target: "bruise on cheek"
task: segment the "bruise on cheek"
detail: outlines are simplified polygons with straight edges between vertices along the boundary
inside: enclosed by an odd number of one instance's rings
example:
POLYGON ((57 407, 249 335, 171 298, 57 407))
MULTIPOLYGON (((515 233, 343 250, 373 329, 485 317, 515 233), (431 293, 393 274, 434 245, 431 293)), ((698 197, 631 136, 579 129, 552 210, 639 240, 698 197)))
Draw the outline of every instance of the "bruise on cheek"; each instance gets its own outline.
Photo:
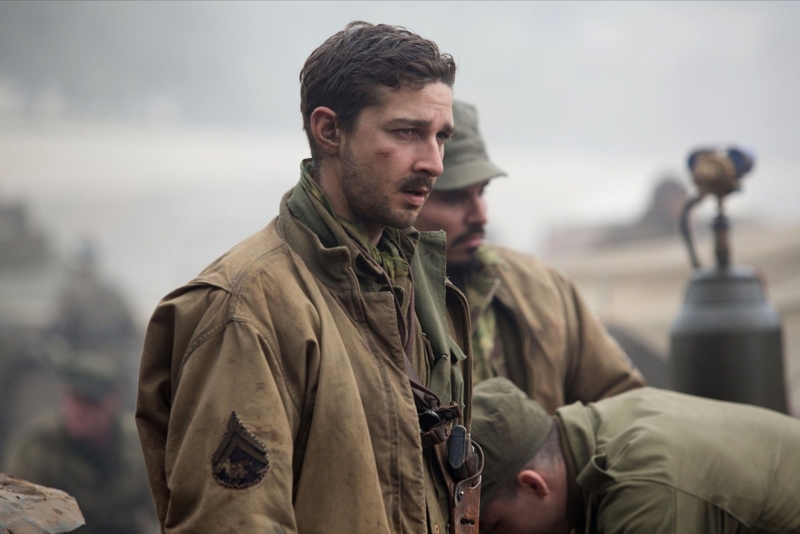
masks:
POLYGON ((380 158, 383 159, 387 159, 391 155, 391 151, 387 150, 383 150, 382 151, 378 151, 375 155, 380 158))

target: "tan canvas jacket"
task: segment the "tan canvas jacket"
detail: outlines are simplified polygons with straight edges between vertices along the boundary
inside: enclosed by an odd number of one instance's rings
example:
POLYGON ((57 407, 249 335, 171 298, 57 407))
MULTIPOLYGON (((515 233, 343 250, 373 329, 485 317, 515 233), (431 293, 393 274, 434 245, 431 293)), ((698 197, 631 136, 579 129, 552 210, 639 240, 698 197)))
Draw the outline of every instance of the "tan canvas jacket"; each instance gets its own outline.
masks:
POLYGON ((551 414, 560 406, 577 401, 590 402, 643 386, 644 379, 586 304, 572 281, 552 267, 534 258, 503 247, 492 245, 503 261, 489 267, 490 273, 499 280, 493 300, 509 378, 551 414))
MULTIPOLYGON (((265 228, 224 255, 190 283, 167 296, 156 309, 147 332, 140 373, 137 420, 152 490, 163 530, 168 533, 256 532, 271 533, 396 533, 445 532, 448 500, 432 455, 421 449, 418 419, 405 369, 393 299, 388 291, 361 291, 354 270, 354 248, 346 246, 325 247, 316 232, 300 222, 289 208, 306 209, 290 192, 282 201, 279 216, 265 228)), ((445 282, 444 235, 440 232, 421 234, 412 263, 419 328, 413 363, 422 381, 439 394, 446 405, 452 398, 463 405, 468 425, 470 384, 469 363, 468 318, 464 296, 445 282)))

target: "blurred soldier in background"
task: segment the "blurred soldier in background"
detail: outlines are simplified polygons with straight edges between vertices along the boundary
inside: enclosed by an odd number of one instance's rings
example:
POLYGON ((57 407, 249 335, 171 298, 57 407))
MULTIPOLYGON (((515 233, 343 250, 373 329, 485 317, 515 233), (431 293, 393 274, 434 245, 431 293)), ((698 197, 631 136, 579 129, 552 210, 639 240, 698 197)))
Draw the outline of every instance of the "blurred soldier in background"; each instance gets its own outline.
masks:
POLYGON ((484 228, 487 222, 487 208, 483 193, 490 180, 506 174, 488 158, 478 127, 476 108, 457 100, 452 107, 456 132, 445 147, 444 170, 419 215, 415 227, 421 231, 444 230, 447 235, 447 274, 467 297, 471 312, 475 382, 495 376, 507 377, 550 412, 566 403, 577 401, 593 401, 644 385, 644 379, 587 306, 571 281, 550 266, 518 252, 484 243, 484 228))
POLYGON ((65 283, 58 300, 58 316, 53 327, 54 333, 65 339, 74 350, 100 350, 113 356, 123 358, 135 348, 136 353, 139 349, 139 333, 128 306, 119 290, 103 281, 98 270, 95 248, 89 241, 83 241, 78 249, 74 265, 65 283))
POLYGON ((32 222, 27 204, 10 202, 0 195, 0 459, 5 451, 10 436, 34 415, 54 408, 58 401, 56 381, 49 371, 48 360, 55 347, 46 332, 54 308, 52 291, 61 285, 64 277, 63 265, 46 235, 32 222))
POLYGON ((92 351, 114 360, 122 370, 123 375, 119 387, 124 407, 132 411, 135 403, 135 381, 138 368, 138 359, 142 342, 142 333, 135 323, 130 307, 119 288, 105 280, 98 267, 97 251, 93 243, 82 239, 70 267, 69 272, 57 297, 57 316, 48 331, 67 343, 70 349, 77 352, 92 351))
POLYGON ((119 361, 105 354, 94 352, 78 352, 59 365, 64 383, 59 416, 33 424, 12 443, 4 463, 4 470, 14 476, 63 490, 76 498, 87 524, 80 532, 111 534, 157 532, 157 523, 133 416, 122 411, 122 398, 119 390, 122 372, 119 361))

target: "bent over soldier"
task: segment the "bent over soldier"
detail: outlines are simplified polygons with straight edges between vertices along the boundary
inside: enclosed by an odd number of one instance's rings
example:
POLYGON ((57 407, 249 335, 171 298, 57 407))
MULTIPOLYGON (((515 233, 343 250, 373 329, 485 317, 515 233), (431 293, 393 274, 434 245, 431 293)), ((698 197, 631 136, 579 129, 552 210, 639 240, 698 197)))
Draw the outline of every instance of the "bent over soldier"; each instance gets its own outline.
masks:
POLYGON ((480 531, 495 534, 596 534, 795 534, 800 531, 800 485, 796 477, 800 466, 800 420, 773 411, 748 405, 716 401, 653 388, 642 388, 594 403, 575 403, 558 409, 552 417, 505 378, 485 380, 475 388, 474 435, 486 452, 480 531))

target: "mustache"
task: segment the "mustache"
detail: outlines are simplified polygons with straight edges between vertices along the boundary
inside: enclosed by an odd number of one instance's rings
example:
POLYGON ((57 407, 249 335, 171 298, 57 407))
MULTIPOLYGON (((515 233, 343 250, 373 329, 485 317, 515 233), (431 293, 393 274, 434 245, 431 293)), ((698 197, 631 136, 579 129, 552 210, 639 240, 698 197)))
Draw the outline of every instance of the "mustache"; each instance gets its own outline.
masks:
POLYGON ((478 224, 474 224, 469 226, 466 231, 460 234, 455 238, 450 246, 452 247, 468 240, 475 236, 479 236, 483 237, 485 233, 483 225, 478 224))
POLYGON ((435 178, 425 174, 415 174, 403 179, 398 186, 398 191, 403 191, 425 189, 428 191, 432 190, 433 186, 435 182, 435 178))

